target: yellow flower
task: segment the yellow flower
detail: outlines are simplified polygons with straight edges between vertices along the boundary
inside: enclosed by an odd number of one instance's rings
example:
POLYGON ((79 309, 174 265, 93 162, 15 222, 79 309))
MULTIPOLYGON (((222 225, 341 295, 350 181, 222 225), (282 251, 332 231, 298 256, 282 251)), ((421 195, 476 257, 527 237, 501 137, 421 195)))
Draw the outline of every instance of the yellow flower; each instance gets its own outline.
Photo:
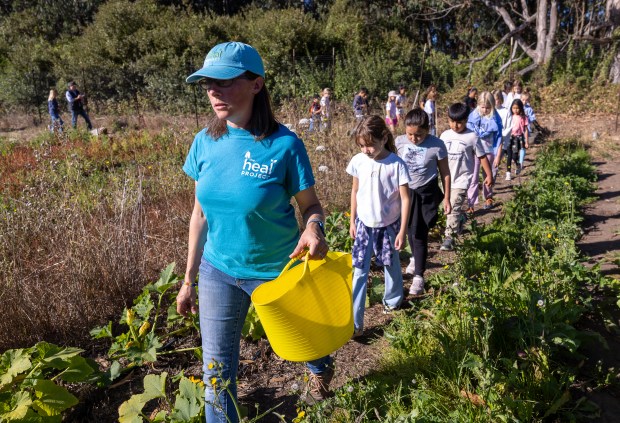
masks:
POLYGON ((202 386, 204 386, 204 382, 201 379, 191 376, 190 375, 189 380, 193 383, 202 386))
POLYGON ((149 329, 151 325, 150 326, 150 322, 146 321, 140 326, 139 331, 139 336, 145 336, 149 329))
POLYGON ((554 230, 552 231, 556 231, 556 227, 555 226, 552 228, 554 230))
POLYGON ((208 369, 210 370, 214 368, 214 363, 212 362, 211 361, 208 365, 208 369))
POLYGON ((349 212, 345 212, 345 217, 350 217, 351 216, 349 212))
POLYGON ((485 312, 484 311, 483 315, 486 319, 487 316, 487 313, 485 312))
POLYGON ((445 265, 444 268, 444 269, 448 269, 449 267, 449 265, 445 265))
POLYGON ((549 232, 547 235, 547 239, 548 237, 549 239, 553 237, 552 236, 549 232))
POLYGON ((212 386, 216 386, 217 380, 217 378, 216 377, 212 377, 211 380, 211 384, 212 386))
POLYGON ((476 323, 478 321, 478 317, 473 317, 473 319, 476 323))
POLYGON ((126 321, 128 325, 131 325, 134 320, 135 316, 135 312, 131 309, 127 309, 126 314, 126 321))
POLYGON ((299 412, 297 417, 300 418, 301 418, 305 417, 305 413, 306 414, 304 410, 303 410, 299 412))
POLYGON ((440 304, 441 302, 440 298, 439 300, 438 298, 436 301, 436 304, 440 304))

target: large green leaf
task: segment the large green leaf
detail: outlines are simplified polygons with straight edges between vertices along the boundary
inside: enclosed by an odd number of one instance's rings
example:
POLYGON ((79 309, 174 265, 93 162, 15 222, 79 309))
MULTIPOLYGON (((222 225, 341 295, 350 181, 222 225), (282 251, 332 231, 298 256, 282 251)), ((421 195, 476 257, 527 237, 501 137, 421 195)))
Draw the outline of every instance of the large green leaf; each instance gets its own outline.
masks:
POLYGON ((59 415, 65 410, 78 404, 78 399, 74 396, 65 388, 56 384, 50 380, 40 379, 34 382, 35 394, 38 399, 33 402, 32 407, 40 414, 44 416, 54 416, 59 415))
POLYGON ((24 349, 19 349, 15 350, 7 350, 2 356, 0 360, 0 390, 5 386, 10 384, 18 374, 26 371, 31 368, 32 364, 30 360, 30 356, 24 349))
POLYGON ((30 396, 27 392, 21 391, 15 394, 13 398, 14 403, 10 411, 0 415, 0 422, 9 421, 22 419, 26 416, 27 412, 30 407, 32 403, 30 396))
POLYGON ((163 294, 169 289, 177 283, 175 276, 173 272, 175 267, 175 263, 173 262, 166 267, 161 273, 159 279, 153 286, 159 293, 163 294))
POLYGON ((143 420, 141 416, 142 409, 148 400, 143 394, 136 394, 138 395, 133 395, 130 399, 121 404, 119 408, 119 423, 143 423, 143 420))
POLYGON ((39 358, 44 367, 53 367, 57 369, 65 369, 70 363, 72 358, 80 355, 84 350, 78 348, 68 347, 59 347, 55 345, 43 342, 39 342, 35 347, 39 354, 39 358))
POLYGON ((158 375, 151 374, 146 376, 144 379, 144 391, 143 395, 149 399, 162 398, 166 396, 165 387, 167 373, 163 372, 162 374, 158 375))
POLYGON ((163 346, 159 340, 159 336, 151 332, 147 334, 144 340, 144 351, 140 357, 146 362, 153 362, 157 361, 157 350, 163 346))
POLYGON ((143 421, 141 414, 143 408, 147 402, 153 399, 165 397, 165 386, 167 374, 166 371, 160 375, 147 375, 144 379, 144 392, 133 396, 119 407, 119 423, 142 423, 143 421))
POLYGON ((59 377, 63 380, 69 382, 82 382, 88 380, 95 370, 88 362, 84 357, 76 356, 72 357, 68 367, 61 373, 59 377))

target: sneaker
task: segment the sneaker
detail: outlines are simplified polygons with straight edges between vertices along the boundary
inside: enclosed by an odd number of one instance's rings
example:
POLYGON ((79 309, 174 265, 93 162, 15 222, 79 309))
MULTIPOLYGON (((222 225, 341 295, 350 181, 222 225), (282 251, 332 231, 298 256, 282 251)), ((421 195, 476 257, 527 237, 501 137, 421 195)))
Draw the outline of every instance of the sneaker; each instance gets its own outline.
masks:
POLYGON ((454 250, 453 241, 451 238, 446 238, 440 248, 441 251, 452 251, 454 250))
POLYGON ((517 168, 515 173, 517 174, 515 175, 519 175, 521 173, 522 169, 522 165, 518 164, 520 165, 517 165, 517 168))
POLYGON ((415 260, 413 256, 412 258, 411 256, 410 261, 406 268, 405 273, 411 275, 413 275, 415 271, 415 260))
POLYGON ((309 371, 308 378, 308 384, 307 388, 308 390, 305 398, 305 402, 310 405, 312 405, 324 400, 332 395, 332 393, 329 388, 329 385, 334 375, 334 369, 332 365, 329 365, 323 373, 315 374, 309 371))
POLYGON ((419 296, 424 294, 425 293, 424 284, 424 278, 421 276, 415 275, 417 276, 414 276, 412 284, 409 290, 409 294, 415 296, 419 296))
POLYGON ((511 174, 510 172, 506 172, 506 175, 505 180, 507 181, 511 181, 511 174))
POLYGON ((363 328, 359 328, 359 329, 356 328, 352 336, 353 339, 358 338, 362 336, 363 336, 363 328))
POLYGON ((488 210, 492 208, 493 206, 493 199, 489 198, 488 199, 487 198, 483 207, 484 210, 488 210))

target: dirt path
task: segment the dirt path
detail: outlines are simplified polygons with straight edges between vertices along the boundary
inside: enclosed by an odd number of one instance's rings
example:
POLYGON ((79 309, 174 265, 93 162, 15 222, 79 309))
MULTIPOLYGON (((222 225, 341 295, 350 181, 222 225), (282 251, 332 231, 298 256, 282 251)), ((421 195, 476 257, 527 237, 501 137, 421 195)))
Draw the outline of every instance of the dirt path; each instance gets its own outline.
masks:
POLYGON ((585 211, 584 230, 584 237, 579 241, 578 246, 585 255, 589 256, 588 264, 594 265, 599 264, 602 274, 620 279, 620 228, 620 160, 617 156, 608 160, 602 159, 595 160, 594 163, 597 167, 598 181, 598 188, 596 192, 596 201, 587 207, 585 211), (614 263, 615 259, 619 264, 614 263))

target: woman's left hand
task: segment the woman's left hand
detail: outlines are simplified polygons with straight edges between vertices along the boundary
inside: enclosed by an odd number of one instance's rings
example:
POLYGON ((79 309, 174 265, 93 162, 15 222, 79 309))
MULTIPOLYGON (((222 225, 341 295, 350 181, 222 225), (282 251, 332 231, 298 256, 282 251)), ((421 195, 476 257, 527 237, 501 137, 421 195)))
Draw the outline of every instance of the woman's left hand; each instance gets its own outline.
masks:
POLYGON ((303 253, 307 249, 309 253, 309 258, 313 260, 320 260, 324 258, 329 250, 327 243, 317 223, 310 223, 305 229, 301 236, 297 245, 293 252, 289 257, 292 258, 297 257, 303 253))

